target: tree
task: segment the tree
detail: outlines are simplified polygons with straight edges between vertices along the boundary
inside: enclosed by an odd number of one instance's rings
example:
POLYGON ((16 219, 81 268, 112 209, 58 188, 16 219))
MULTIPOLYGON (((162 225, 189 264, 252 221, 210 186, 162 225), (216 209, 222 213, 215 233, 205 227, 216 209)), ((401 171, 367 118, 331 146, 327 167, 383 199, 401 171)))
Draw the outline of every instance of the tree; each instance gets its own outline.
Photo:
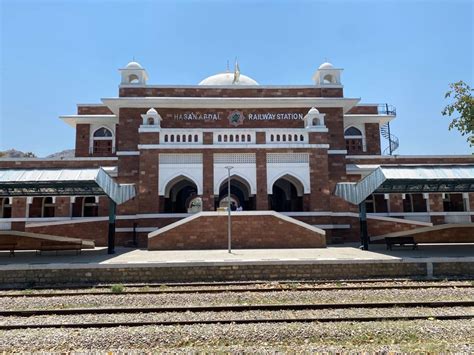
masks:
POLYGON ((468 84, 461 80, 450 84, 450 90, 445 95, 445 99, 452 98, 453 102, 447 105, 442 111, 442 115, 452 117, 454 113, 457 117, 453 118, 449 126, 449 130, 455 128, 460 131, 463 136, 467 134, 467 140, 471 146, 474 146, 474 99, 472 95, 473 90, 468 84))

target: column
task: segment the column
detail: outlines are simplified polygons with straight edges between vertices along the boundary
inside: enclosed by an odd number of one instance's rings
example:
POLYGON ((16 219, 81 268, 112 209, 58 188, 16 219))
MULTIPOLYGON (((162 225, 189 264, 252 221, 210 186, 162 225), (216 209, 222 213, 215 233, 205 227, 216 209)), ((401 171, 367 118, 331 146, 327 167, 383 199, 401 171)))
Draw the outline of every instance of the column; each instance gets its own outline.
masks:
POLYGON ((256 151, 256 174, 257 182, 256 205, 256 210, 268 210, 269 208, 268 202, 267 179, 267 166, 266 151, 260 149, 256 151))
POLYGON ((312 150, 309 154, 310 184, 311 191, 310 194, 310 211, 327 211, 330 207, 330 199, 329 201, 330 194, 329 183, 328 160, 327 150, 318 148, 312 150))
MULTIPOLYGON (((429 196, 429 205, 430 213, 437 212, 444 212, 443 201, 443 197, 442 193, 430 193, 429 196)), ((431 222, 434 224, 444 224, 445 222, 445 217, 442 215, 437 215, 433 216, 432 214, 431 218, 431 222)))
MULTIPOLYGON (((27 198, 25 197, 14 197, 12 203, 12 212, 11 217, 14 218, 24 218, 26 217, 27 205, 27 198)), ((25 231, 25 223, 24 221, 22 222, 12 222, 11 224, 11 228, 12 230, 21 231, 25 231)))
POLYGON ((56 196, 55 209, 55 216, 58 217, 71 217, 71 208, 70 197, 68 196, 58 196, 57 198, 56 196))
POLYGON ((215 211, 214 192, 214 164, 213 155, 212 151, 207 150, 203 152, 203 178, 202 209, 204 211, 215 211))

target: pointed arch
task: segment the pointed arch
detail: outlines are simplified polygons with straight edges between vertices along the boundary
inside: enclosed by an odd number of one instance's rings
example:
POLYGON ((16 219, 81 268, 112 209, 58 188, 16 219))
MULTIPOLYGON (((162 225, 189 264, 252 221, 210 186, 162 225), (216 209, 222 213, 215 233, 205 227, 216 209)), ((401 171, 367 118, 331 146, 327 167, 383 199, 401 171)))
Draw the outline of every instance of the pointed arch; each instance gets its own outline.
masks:
POLYGON ((187 181, 195 185, 197 192, 198 196, 202 194, 202 192, 201 188, 196 180, 190 175, 184 172, 180 172, 176 174, 175 174, 171 177, 167 179, 163 185, 163 191, 159 194, 165 196, 165 198, 169 198, 170 196, 170 190, 178 183, 182 181, 187 181))
MULTIPOLYGON (((234 180, 240 182, 248 191, 248 195, 255 195, 256 191, 256 187, 252 184, 251 179, 246 176, 240 172, 236 172, 236 173, 231 175, 231 181, 234 180)), ((217 182, 214 186, 214 192, 217 196, 218 195, 222 186, 225 182, 227 182, 228 177, 226 176, 222 176, 217 182)))
POLYGON ((304 193, 308 193, 310 192, 310 188, 306 183, 305 185, 305 180, 300 177, 292 172, 288 171, 284 171, 275 176, 271 181, 268 187, 268 194, 272 194, 273 186, 279 179, 284 179, 288 181, 294 185, 297 191, 298 195, 299 196, 303 196, 304 193))

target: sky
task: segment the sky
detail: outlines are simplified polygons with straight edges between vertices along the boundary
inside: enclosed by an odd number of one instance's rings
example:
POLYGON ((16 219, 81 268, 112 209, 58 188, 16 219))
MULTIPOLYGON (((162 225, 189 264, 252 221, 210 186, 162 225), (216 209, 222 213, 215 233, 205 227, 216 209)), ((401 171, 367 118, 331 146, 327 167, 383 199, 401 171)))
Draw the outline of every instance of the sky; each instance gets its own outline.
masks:
POLYGON ((134 58, 145 67, 149 74, 149 84, 195 85, 205 77, 225 70, 227 61, 232 64, 237 56, 242 73, 265 85, 311 85, 313 72, 327 59, 337 67, 343 68, 342 80, 345 96, 360 98, 362 103, 389 103, 397 108, 397 118, 391 123, 391 132, 400 139, 399 155, 449 154, 470 154, 474 151, 458 131, 448 131, 449 119, 441 115, 441 110, 449 102, 444 99, 449 83, 462 80, 473 86, 474 58, 474 1, 447 0, 443 1, 298 1, 174 1, 0 0, 0 150, 13 148, 43 156, 66 149, 74 148, 74 129, 60 120, 59 115, 76 114, 76 103, 100 103, 100 98, 117 96, 120 77, 118 70, 134 58))

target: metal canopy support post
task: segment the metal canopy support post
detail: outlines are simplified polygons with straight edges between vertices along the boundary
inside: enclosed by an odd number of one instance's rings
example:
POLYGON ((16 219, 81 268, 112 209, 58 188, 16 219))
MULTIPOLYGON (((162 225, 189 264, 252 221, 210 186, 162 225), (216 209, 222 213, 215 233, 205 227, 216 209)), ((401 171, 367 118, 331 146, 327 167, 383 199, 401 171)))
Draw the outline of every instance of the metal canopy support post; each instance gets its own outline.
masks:
POLYGON ((364 250, 368 250, 368 234, 367 227, 366 210, 366 206, 365 201, 364 201, 359 204, 359 216, 360 228, 361 248, 364 250))
POLYGON ((108 254, 114 254, 115 252, 115 231, 116 209, 116 204, 110 197, 109 199, 109 215, 108 236, 108 254))

